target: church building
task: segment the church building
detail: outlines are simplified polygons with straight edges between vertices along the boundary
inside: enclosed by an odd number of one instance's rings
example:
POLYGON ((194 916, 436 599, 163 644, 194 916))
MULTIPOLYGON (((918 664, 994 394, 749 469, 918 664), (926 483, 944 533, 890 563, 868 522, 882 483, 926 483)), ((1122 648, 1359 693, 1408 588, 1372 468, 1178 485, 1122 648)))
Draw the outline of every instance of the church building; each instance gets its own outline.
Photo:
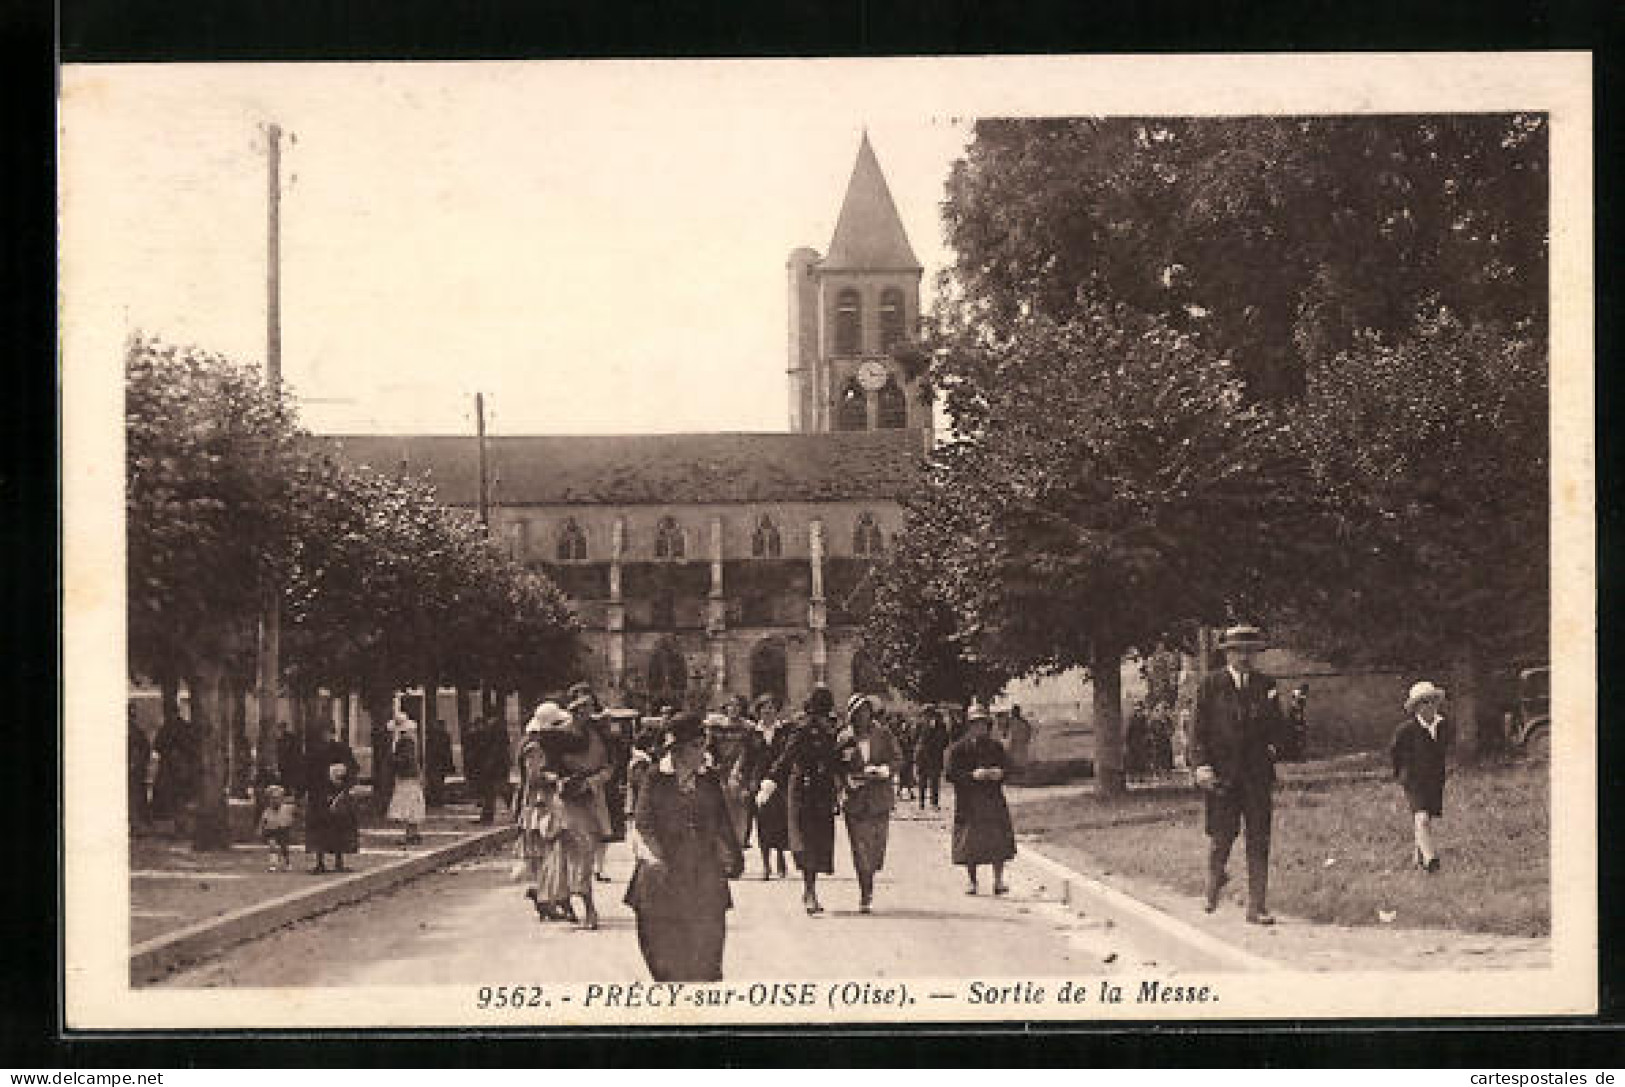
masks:
MULTIPOLYGON (((932 406, 897 355, 918 326, 921 271, 870 141, 864 135, 827 253, 797 247, 787 261, 789 414, 786 432, 487 437, 486 454, 492 497, 491 528, 514 556, 546 574, 572 599, 584 628, 586 677, 612 702, 650 710, 664 703, 709 709, 729 694, 775 694, 795 706, 818 683, 829 685, 839 702, 855 690, 882 692, 885 685, 860 646, 861 622, 871 596, 870 571, 902 526, 901 504, 931 438, 932 406)), ((479 501, 479 446, 471 436, 357 436, 333 438, 344 457, 380 469, 428 473, 443 502, 473 508, 479 501)))

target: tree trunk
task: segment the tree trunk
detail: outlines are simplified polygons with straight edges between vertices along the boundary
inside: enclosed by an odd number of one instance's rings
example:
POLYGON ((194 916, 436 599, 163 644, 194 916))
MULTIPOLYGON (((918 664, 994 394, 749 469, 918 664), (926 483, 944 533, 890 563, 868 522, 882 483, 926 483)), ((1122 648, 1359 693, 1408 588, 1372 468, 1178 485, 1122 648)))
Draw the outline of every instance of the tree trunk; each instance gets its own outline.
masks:
POLYGON ((1481 681, 1478 657, 1472 646, 1464 643, 1451 661, 1447 692, 1449 699, 1448 711, 1455 722, 1457 757, 1469 761, 1476 759, 1482 752, 1482 732, 1479 718, 1481 681))
POLYGON ((363 679, 362 692, 362 706, 369 718, 369 744, 371 752, 372 804, 380 815, 386 810, 392 786, 392 780, 389 756, 389 735, 387 727, 391 715, 393 696, 393 690, 373 679, 363 679))
POLYGON ((1095 745, 1095 792, 1102 797, 1122 796, 1126 789, 1121 689, 1121 673, 1122 653, 1120 649, 1096 646, 1090 664, 1095 745))
POLYGON ((231 716, 229 702, 230 684, 226 669, 215 661, 203 661, 196 666, 194 675, 188 680, 193 723, 199 734, 199 758, 195 816, 193 830, 193 847, 195 851, 228 851, 231 847, 227 791, 228 781, 228 747, 231 716))

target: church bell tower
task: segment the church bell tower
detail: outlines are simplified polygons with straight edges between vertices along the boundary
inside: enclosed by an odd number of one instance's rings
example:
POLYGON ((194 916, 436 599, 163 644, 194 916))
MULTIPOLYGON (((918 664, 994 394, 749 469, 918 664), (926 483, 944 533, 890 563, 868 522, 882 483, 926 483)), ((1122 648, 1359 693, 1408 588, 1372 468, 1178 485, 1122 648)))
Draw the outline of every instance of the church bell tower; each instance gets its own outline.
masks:
POLYGON ((798 433, 930 427, 930 407, 920 401, 919 381, 909 379, 896 357, 898 347, 912 339, 919 318, 919 287, 923 269, 911 247, 876 155, 865 132, 826 256, 804 246, 789 255, 789 354, 791 430, 798 433))

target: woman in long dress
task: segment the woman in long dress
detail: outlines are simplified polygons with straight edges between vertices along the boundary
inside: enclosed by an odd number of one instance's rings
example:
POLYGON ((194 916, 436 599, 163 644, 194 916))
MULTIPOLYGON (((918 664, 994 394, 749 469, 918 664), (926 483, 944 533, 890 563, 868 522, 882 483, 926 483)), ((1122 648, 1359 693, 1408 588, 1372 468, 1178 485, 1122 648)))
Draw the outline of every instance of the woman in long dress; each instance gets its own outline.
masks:
MULTIPOLYGON (((766 803, 756 807, 756 834, 762 860, 762 880, 770 880, 773 870, 771 860, 776 859, 778 875, 783 878, 787 875, 785 854, 790 849, 788 815, 785 795, 775 792, 766 803)), ((790 733, 790 722, 781 719, 777 698, 769 694, 758 699, 756 707, 758 719, 756 755, 758 763, 753 775, 757 783, 782 756, 788 744, 790 733)))
POLYGON ((1008 757, 1003 746, 989 735, 990 718, 985 708, 974 704, 967 716, 967 734, 947 752, 946 775, 955 792, 951 861, 966 868, 968 879, 967 894, 978 894, 978 866, 989 863, 993 869, 995 895, 1003 895, 1009 890, 1003 879, 1004 865, 1016 855, 1014 832, 1002 786, 1008 767, 1008 757))
POLYGON ((421 840, 418 828, 426 818, 426 803, 422 780, 421 748, 419 744, 417 724, 403 712, 397 711, 389 726, 392 736, 390 755, 393 785, 386 815, 388 819, 404 824, 404 844, 412 844, 421 840))
POLYGON ((827 687, 817 686, 804 703, 804 718, 791 733, 783 753, 767 771, 756 797, 758 807, 766 806, 779 791, 784 793, 789 844, 804 882, 803 906, 810 916, 824 912, 817 896, 817 875, 833 873, 834 818, 838 802, 837 792, 839 771, 833 697, 827 687))
POLYGON ((847 705, 848 723, 838 742, 843 781, 843 812, 860 893, 859 912, 871 912, 876 874, 884 867, 890 820, 895 801, 894 777, 901 762, 901 749, 891 731, 877 721, 874 701, 867 695, 854 694, 847 705))
POLYGON ((716 774, 705 766, 703 725, 695 713, 676 715, 665 732, 662 752, 641 785, 634 819, 636 864, 623 901, 636 913, 639 948, 655 981, 715 982, 721 980, 727 911, 733 905, 728 880, 742 873, 743 858, 716 774))
POLYGON ((569 899, 568 867, 563 839, 564 811, 561 788, 565 774, 564 753, 581 742, 566 729, 558 727, 564 713, 554 702, 543 702, 527 723, 517 757, 521 778, 513 814, 520 830, 519 850, 530 885, 524 895, 531 901, 541 922, 559 918, 569 899))

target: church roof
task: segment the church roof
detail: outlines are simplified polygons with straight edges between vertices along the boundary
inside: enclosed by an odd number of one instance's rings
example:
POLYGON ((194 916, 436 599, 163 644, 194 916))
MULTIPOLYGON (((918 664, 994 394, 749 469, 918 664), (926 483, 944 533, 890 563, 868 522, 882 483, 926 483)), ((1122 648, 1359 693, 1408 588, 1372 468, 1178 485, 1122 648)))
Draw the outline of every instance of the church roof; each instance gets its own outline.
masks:
POLYGON ((910 244, 883 173, 865 131, 828 252, 820 266, 827 270, 917 271, 923 269, 910 244))
MULTIPOLYGON (((695 434, 487 437, 492 502, 504 505, 580 504, 683 504, 898 499, 909 490, 921 450, 918 429, 828 433, 717 433, 695 434)), ((453 505, 478 504, 478 445, 474 436, 385 435, 336 435, 324 437, 345 460, 384 471, 428 472, 442 502, 453 505)))

